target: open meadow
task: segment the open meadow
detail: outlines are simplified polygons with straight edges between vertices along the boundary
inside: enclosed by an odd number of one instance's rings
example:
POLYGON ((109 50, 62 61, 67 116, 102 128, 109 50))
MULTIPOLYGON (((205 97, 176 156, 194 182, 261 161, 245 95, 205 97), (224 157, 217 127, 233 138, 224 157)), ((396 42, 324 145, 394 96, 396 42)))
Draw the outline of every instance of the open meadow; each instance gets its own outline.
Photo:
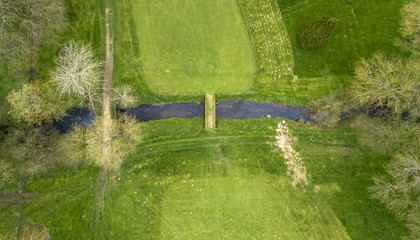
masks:
POLYGON ((354 63, 360 59, 370 57, 375 51, 381 51, 392 54, 396 54, 399 50, 394 44, 395 39, 399 37, 398 31, 401 18, 400 10, 405 1, 393 0, 388 1, 376 0, 372 1, 368 0, 334 0, 330 1, 316 0, 277 0, 283 15, 284 20, 292 42, 294 56, 296 64, 295 72, 298 76, 305 77, 322 77, 322 81, 341 76, 346 76, 351 79, 354 69, 354 63), (306 22, 318 16, 327 16, 335 18, 337 22, 336 28, 333 35, 326 44, 310 51, 303 49, 300 45, 297 37, 298 29, 306 22))
MULTIPOLYGON (((124 10, 118 11, 117 20, 127 23, 134 23, 129 36, 121 40, 132 48, 117 48, 117 56, 121 57, 134 53, 133 59, 121 59, 117 65, 122 68, 117 72, 119 81, 132 84, 135 77, 140 75, 150 90, 156 94, 179 95, 202 95, 207 92, 216 92, 222 94, 235 94, 245 92, 252 87, 255 68, 252 46, 236 3, 229 0, 207 1, 155 1, 134 0, 130 1, 122 1, 132 8, 128 13, 124 10), (129 50, 139 52, 129 53, 124 53, 129 50)), ((128 31, 120 25, 120 30, 128 31)))
MULTIPOLYGON (((92 162, 80 168, 60 167, 49 173, 30 176, 23 191, 30 194, 16 197, 17 205, 0 204, 0 239, 17 237, 28 228, 45 227, 51 239, 308 239, 382 239, 408 239, 409 233, 402 222, 377 200, 371 198, 368 189, 373 183, 372 177, 385 172, 384 167, 392 158, 388 155, 375 153, 360 141, 361 132, 352 126, 351 118, 341 121, 336 127, 324 128, 317 124, 278 118, 232 120, 216 119, 215 103, 228 99, 238 99, 306 106, 311 102, 340 89, 347 89, 354 79, 354 63, 380 50, 388 54, 400 53, 394 45, 399 29, 401 0, 118 0, 66 0, 68 24, 64 37, 50 46, 42 43, 39 51, 46 54, 38 59, 41 77, 47 78, 61 43, 67 38, 90 43, 101 61, 105 55, 105 6, 110 7, 111 27, 114 41, 113 88, 130 85, 138 103, 201 102, 206 99, 206 114, 213 120, 175 118, 139 123, 142 139, 118 170, 106 175, 92 162), (334 17, 337 25, 330 39, 323 46, 308 50, 301 47, 298 37, 300 27, 317 16, 334 17)), ((21 82, 8 77, 0 89, 0 107, 6 104, 6 94, 21 82)), ((4 186, 0 192, 12 191, 19 184, 17 180, 4 186)), ((114 105, 114 117, 120 113, 114 105)), ((0 77, 7 76, 0 70, 0 77)), ((7 138, 2 132, 0 139, 7 138)))
POLYGON ((116 86, 130 84, 136 91, 141 103, 153 102, 184 101, 202 101, 202 96, 206 91, 218 94, 222 100, 233 97, 257 101, 273 101, 289 104, 306 105, 311 101, 326 95, 337 89, 348 87, 353 79, 354 63, 363 57, 368 57, 375 52, 381 50, 394 54, 400 51, 394 45, 394 40, 398 35, 398 31, 402 1, 395 0, 389 1, 343 1, 339 0, 330 2, 320 1, 261 0, 241 1, 222 0, 209 2, 201 1, 191 4, 186 0, 168 4, 159 1, 123 0, 115 3, 116 63, 115 82, 116 86), (318 16, 329 16, 337 19, 337 26, 327 44, 315 49, 306 50, 301 47, 297 38, 298 30, 304 23, 318 16))
POLYGON ((100 221, 95 222, 95 190, 100 182, 97 171, 89 168, 78 173, 59 173, 55 176, 32 179, 28 184, 26 191, 39 193, 33 198, 37 203, 26 206, 24 212, 33 222, 42 222, 53 238, 96 239, 246 239, 375 239, 379 236, 383 239, 397 239, 404 234, 404 228, 374 200, 369 199, 366 187, 370 184, 370 176, 379 170, 387 159, 364 150, 355 140, 356 135, 345 125, 335 130, 321 130, 287 121, 291 145, 297 155, 301 156, 300 164, 307 169, 306 183, 298 184, 296 188, 292 185, 294 177, 280 147, 275 144, 279 119, 268 120, 219 120, 217 131, 209 132, 203 129, 204 121, 200 119, 189 120, 168 119, 143 124, 143 143, 124 165, 119 173, 115 174, 105 197, 104 207, 100 211, 100 221))

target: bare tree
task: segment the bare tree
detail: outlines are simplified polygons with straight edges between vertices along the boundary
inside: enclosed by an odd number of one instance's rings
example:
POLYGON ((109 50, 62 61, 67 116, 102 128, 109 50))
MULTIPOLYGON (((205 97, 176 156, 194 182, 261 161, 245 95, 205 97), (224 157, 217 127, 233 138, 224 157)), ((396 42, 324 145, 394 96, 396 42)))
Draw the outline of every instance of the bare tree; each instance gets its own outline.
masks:
POLYGON ((17 1, 9 0, 2 0, 0 3, 0 58, 5 64, 14 74, 18 74, 22 72, 29 70, 28 59, 30 55, 31 45, 29 36, 24 31, 20 29, 20 24, 24 19, 21 17, 22 13, 21 14, 22 9, 18 6, 17 1))
POLYGON ((404 112, 410 112, 412 117, 415 118, 420 116, 420 87, 420 63, 417 59, 412 58, 404 62, 400 59, 388 59, 380 53, 376 53, 370 60, 362 59, 356 67, 356 81, 354 81, 351 93, 355 101, 361 104, 367 104, 372 105, 378 108, 390 108, 396 114, 400 114, 404 112))
POLYGON ((418 57, 420 56, 420 0, 415 0, 404 5, 401 12, 402 20, 400 26, 400 31, 402 35, 403 39, 399 39, 396 41, 396 45, 418 57))
POLYGON ((46 125, 41 126, 23 128, 21 127, 14 127, 9 129, 9 133, 5 141, 8 151, 10 151, 12 159, 18 170, 18 174, 26 178, 27 176, 48 171, 55 167, 60 160, 60 156, 57 156, 57 139, 59 131, 46 125))
POLYGON ((360 143, 364 146, 369 146, 372 150, 381 154, 390 155, 403 151, 406 152, 420 153, 419 145, 420 141, 420 124, 412 121, 402 121, 398 119, 370 118, 366 116, 359 116, 353 119, 352 126, 356 128, 360 134, 360 143))
POLYGON ((98 60, 95 56, 91 46, 72 41, 65 45, 63 49, 60 53, 60 56, 57 61, 57 66, 55 70, 53 70, 51 74, 53 79, 57 85, 60 92, 65 95, 73 95, 79 98, 84 102, 87 102, 90 108, 94 110, 95 103, 99 100, 98 96, 103 75, 103 63, 98 60))
POLYGON ((0 2, 0 36, 4 36, 8 31, 14 24, 14 23, 17 19, 18 13, 19 11, 13 3, 16 1, 11 1, 3 0, 1 1, 0 2))
POLYGON ((415 0, 415 1, 405 4, 403 8, 402 9, 402 20, 401 24, 400 29, 401 32, 404 37, 412 37, 416 38, 420 36, 420 0, 415 0))
POLYGON ((374 185, 369 189, 372 194, 372 197, 381 201, 401 219, 407 221, 407 226, 412 232, 413 239, 418 239, 420 236, 420 222, 418 221, 420 218, 420 163, 416 155, 408 154, 396 156, 396 161, 389 164, 386 170, 388 176, 378 177, 374 178, 374 185))
POLYGON ((135 106, 137 99, 133 94, 133 92, 130 86, 128 85, 124 85, 124 86, 117 88, 114 89, 114 104, 120 109, 124 109, 129 108, 135 106))

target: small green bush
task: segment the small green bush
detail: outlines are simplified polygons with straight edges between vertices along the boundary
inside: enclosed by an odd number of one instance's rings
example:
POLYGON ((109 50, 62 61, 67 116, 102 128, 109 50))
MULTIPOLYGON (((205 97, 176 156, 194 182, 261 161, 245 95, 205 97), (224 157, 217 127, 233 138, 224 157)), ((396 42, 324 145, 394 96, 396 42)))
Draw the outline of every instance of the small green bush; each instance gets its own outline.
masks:
POLYGON ((300 28, 299 33, 299 39, 301 46, 305 49, 310 49, 315 48, 321 45, 327 41, 330 37, 335 28, 336 22, 334 18, 328 17, 320 17, 315 19, 314 19, 309 22, 300 28))

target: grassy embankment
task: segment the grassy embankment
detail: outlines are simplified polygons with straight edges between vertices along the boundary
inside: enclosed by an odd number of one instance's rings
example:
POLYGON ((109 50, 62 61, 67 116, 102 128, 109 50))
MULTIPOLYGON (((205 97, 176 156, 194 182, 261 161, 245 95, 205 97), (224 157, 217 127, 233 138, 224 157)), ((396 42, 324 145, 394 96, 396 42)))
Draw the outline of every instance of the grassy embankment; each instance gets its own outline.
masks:
MULTIPOLYGON (((399 37, 400 9, 404 2, 396 0, 389 1, 379 0, 343 1, 339 0, 327 1, 317 0, 313 1, 305 0, 295 1, 291 0, 239 1, 240 5, 247 6, 242 8, 243 15, 251 19, 247 24, 253 38, 254 49, 259 49, 264 41, 270 41, 274 54, 270 54, 260 51, 264 56, 256 54, 257 62, 265 61, 271 63, 276 63, 274 56, 280 52, 287 52, 286 48, 280 51, 273 46, 277 39, 274 32, 278 31, 281 36, 288 35, 291 46, 290 51, 294 60, 294 67, 293 74, 297 76, 297 80, 283 77, 272 81, 262 81, 258 88, 254 88, 257 94, 248 98, 258 100, 273 100, 291 104, 306 105, 312 100, 317 99, 328 94, 337 89, 341 88, 346 89, 353 79, 354 65, 360 58, 367 58, 377 51, 382 51, 392 55, 399 51, 393 44, 394 40, 399 37), (312 50, 306 50, 301 47, 297 36, 300 27, 312 19, 319 16, 328 16, 337 19, 336 28, 331 38, 324 45, 312 50), (276 17, 277 21, 284 21, 285 30, 271 30, 280 28, 273 24, 267 24, 272 27, 264 27, 270 31, 261 30, 262 34, 252 34, 254 26, 260 27, 265 25, 256 21, 258 15, 262 10, 266 19, 270 14, 265 9, 273 9, 275 13, 278 6, 282 15, 276 17), (259 2, 263 5, 271 5, 271 7, 252 8, 259 2)), ((262 64, 262 68, 257 69, 259 73, 267 74, 269 68, 262 64)), ((286 63, 288 59, 283 59, 280 63, 286 63)))
POLYGON ((133 86, 137 93, 141 103, 150 102, 195 101, 203 101, 202 95, 206 92, 216 92, 220 101, 230 98, 241 98, 260 101, 278 101, 291 104, 306 104, 297 93, 294 85, 289 87, 294 64, 293 55, 287 31, 281 17, 280 10, 272 0, 260 2, 254 1, 239 1, 239 3, 224 0, 209 3, 202 1, 192 4, 185 0, 170 4, 158 2, 135 1, 124 0, 115 4, 116 12, 116 56, 118 64, 116 68, 116 85, 129 84, 133 86), (274 85, 282 85, 284 91, 266 91, 261 93, 261 89, 270 88, 274 85))
MULTIPOLYGON (((258 1, 239 1, 237 6, 230 1, 219 5, 211 3, 206 12, 197 4, 189 5, 186 0, 174 7, 157 2, 148 3, 150 8, 143 7, 144 2, 124 0, 115 3, 116 66, 116 85, 127 84, 133 85, 142 102, 183 101, 202 101, 202 89, 223 89, 218 92, 220 101, 235 95, 251 100, 264 101, 278 101, 291 104, 306 105, 310 100, 318 98, 338 88, 348 86, 352 78, 353 64, 361 57, 368 57, 374 52, 380 50, 392 54, 397 51, 392 42, 398 35, 398 28, 400 17, 399 10, 404 2, 398 0, 386 1, 374 1, 370 0, 358 1, 302 1, 278 0, 278 7, 274 0, 258 1), (338 20, 337 27, 332 37, 325 45, 309 51, 301 48, 297 39, 297 33, 300 26, 316 16, 331 16, 338 20), (290 76, 276 78, 295 65, 293 72, 298 76, 298 80, 291 80, 290 76), (175 9, 184 7, 182 3, 188 5, 180 14, 175 9), (155 90, 163 85, 166 90, 155 90), (161 44, 156 46, 150 42, 155 42, 161 44), (194 88, 200 93, 192 93, 194 88), (243 15, 240 19, 238 11, 243 15), (168 81, 176 85, 168 85, 168 81)), ((69 21, 69 29, 61 41, 72 39, 93 43, 100 56, 104 55, 102 16, 100 12, 102 5, 100 1, 85 1, 81 3, 69 0, 67 4, 69 21)), ((48 70, 51 66, 61 43, 43 45, 40 50, 39 65, 42 77, 48 77, 48 70)), ((6 95, 23 81, 2 73, 2 85, 0 91, 0 99, 3 107, 6 95)))

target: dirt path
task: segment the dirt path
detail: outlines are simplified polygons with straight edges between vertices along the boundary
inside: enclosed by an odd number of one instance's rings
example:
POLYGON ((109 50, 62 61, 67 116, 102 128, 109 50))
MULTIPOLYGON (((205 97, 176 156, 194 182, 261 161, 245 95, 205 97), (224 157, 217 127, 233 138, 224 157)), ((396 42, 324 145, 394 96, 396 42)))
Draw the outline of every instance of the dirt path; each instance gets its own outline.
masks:
MULTIPOLYGON (((103 125, 102 133, 103 137, 102 148, 102 161, 107 167, 112 159, 112 118, 111 114, 112 98, 113 74, 113 54, 114 50, 113 41, 113 37, 110 25, 112 21, 112 17, 110 8, 106 8, 105 11, 106 49, 105 72, 103 88, 102 114, 103 120, 103 125)), ((93 232, 100 233, 103 226, 104 218, 103 214, 104 210, 104 202, 105 194, 109 184, 109 173, 107 169, 102 168, 100 172, 97 184, 95 205, 94 206, 94 212, 92 226, 93 232)))
POLYGON ((110 8, 106 8, 105 12, 106 36, 106 50, 105 71, 105 75, 103 87, 103 100, 102 104, 103 124, 103 162, 108 163, 111 159, 111 140, 112 120, 111 112, 112 96, 113 74, 113 55, 114 49, 113 42, 113 36, 110 28, 111 18, 111 13, 110 8))
POLYGON ((277 134, 275 137, 277 141, 274 143, 278 147, 284 152, 283 157, 289 161, 286 163, 288 166, 288 175, 292 176, 293 179, 292 184, 295 188, 299 183, 301 186, 305 186, 308 184, 307 175, 307 171, 303 161, 298 152, 293 149, 292 144, 296 139, 290 135, 285 119, 279 123, 276 130, 277 134))

